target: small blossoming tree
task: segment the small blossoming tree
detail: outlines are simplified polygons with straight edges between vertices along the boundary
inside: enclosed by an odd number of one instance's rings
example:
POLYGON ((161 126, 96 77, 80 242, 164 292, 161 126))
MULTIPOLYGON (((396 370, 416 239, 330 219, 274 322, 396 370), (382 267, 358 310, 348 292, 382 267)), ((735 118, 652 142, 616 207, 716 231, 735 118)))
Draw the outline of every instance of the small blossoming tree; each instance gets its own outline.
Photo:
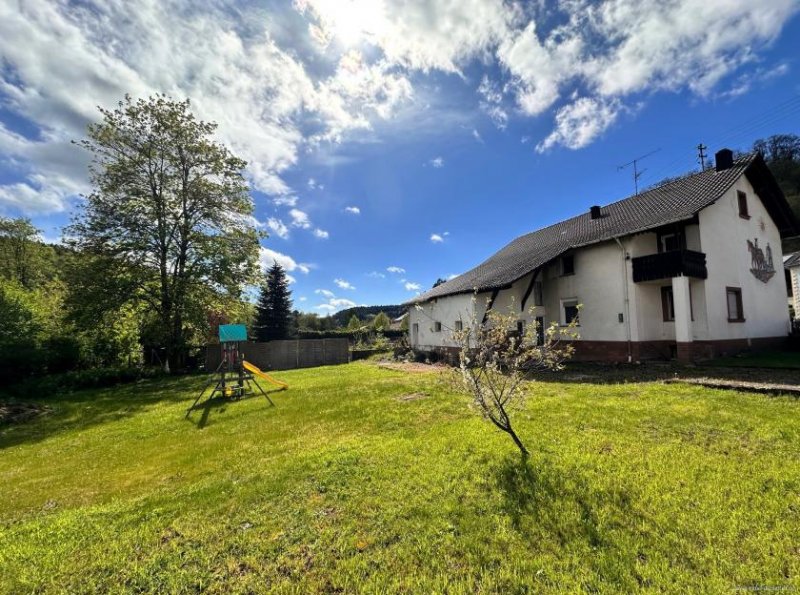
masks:
MULTIPOLYGON (((554 322, 541 332, 536 324, 523 325, 521 332, 518 323, 519 315, 513 312, 513 302, 507 314, 490 309, 484 321, 479 322, 475 316, 475 302, 473 298, 472 319, 468 322, 462 321, 462 329, 452 331, 452 338, 459 350, 459 381, 456 386, 471 396, 477 409, 498 428, 509 435, 520 450, 523 458, 530 454, 513 427, 511 414, 524 406, 527 389, 524 381, 539 372, 563 370, 565 361, 573 355, 574 348, 569 341, 578 338, 578 321, 577 317, 563 327, 554 322)), ((536 320, 532 314, 529 319, 536 320)))

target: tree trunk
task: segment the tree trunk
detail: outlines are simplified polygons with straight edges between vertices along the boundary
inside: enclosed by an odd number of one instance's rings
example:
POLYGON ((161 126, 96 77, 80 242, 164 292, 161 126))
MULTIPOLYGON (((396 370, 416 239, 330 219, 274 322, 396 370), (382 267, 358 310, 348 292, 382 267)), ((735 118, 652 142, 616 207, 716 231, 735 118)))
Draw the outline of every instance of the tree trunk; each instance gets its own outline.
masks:
POLYGON ((529 455, 529 452, 516 433, 513 429, 509 424, 507 431, 512 438, 515 443, 518 447, 521 453, 523 459, 527 459, 529 455))

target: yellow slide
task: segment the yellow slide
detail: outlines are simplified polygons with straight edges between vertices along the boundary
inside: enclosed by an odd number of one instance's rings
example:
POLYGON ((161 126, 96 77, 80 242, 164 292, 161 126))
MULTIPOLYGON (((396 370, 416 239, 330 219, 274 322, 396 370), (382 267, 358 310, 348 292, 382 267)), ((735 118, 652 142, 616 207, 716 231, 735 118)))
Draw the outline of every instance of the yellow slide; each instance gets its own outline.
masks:
POLYGON ((256 366, 246 361, 243 361, 243 367, 250 372, 255 375, 266 380, 271 383, 280 386, 284 390, 289 388, 289 385, 274 378, 269 375, 261 370, 256 366))

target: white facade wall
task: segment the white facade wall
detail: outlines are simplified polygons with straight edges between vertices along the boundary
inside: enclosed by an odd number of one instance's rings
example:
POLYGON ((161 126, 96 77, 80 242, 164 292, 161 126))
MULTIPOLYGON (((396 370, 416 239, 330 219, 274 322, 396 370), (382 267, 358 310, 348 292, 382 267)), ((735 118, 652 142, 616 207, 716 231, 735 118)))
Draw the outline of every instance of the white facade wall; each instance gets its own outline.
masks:
POLYGON ((463 320, 465 329, 472 319, 473 304, 481 308, 482 295, 473 302, 473 294, 459 294, 445 297, 421 304, 417 307, 412 306, 409 310, 409 333, 411 344, 416 348, 423 350, 439 347, 456 346, 452 340, 452 334, 457 320, 463 320), (435 331, 436 322, 441 323, 441 331, 435 331))
POLYGON ((789 269, 792 286, 792 298, 795 318, 800 320, 800 266, 796 267, 793 267, 789 269))
POLYGON ((735 185, 716 202, 699 213, 701 244, 707 258, 708 278, 705 282, 706 310, 708 321, 708 338, 714 340, 743 339, 786 336, 789 329, 789 317, 786 302, 787 291, 782 265, 781 239, 777 228, 746 176, 741 176, 735 185), (768 244, 771 249, 776 274, 765 284, 751 273, 751 259, 746 240, 754 241, 757 237, 760 246, 765 252, 768 244), (742 300, 745 322, 728 322, 726 298, 726 287, 739 287, 742 291, 742 300), (750 219, 739 217, 737 195, 738 190, 746 192, 750 219))

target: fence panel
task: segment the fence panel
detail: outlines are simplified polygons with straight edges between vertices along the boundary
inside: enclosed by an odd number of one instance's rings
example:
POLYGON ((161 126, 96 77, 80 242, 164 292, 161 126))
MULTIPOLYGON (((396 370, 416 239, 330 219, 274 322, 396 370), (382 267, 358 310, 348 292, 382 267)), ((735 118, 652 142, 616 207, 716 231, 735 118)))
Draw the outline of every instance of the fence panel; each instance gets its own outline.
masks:
MULTIPOLYGON (((257 342, 242 342, 241 347, 244 358, 260 368, 267 370, 277 370, 340 364, 348 362, 350 358, 349 349, 349 342, 347 338, 331 338, 329 339, 306 339, 273 341, 261 343, 257 342)), ((221 353, 219 345, 207 345, 206 350, 206 370, 215 370, 220 363, 221 353)))

